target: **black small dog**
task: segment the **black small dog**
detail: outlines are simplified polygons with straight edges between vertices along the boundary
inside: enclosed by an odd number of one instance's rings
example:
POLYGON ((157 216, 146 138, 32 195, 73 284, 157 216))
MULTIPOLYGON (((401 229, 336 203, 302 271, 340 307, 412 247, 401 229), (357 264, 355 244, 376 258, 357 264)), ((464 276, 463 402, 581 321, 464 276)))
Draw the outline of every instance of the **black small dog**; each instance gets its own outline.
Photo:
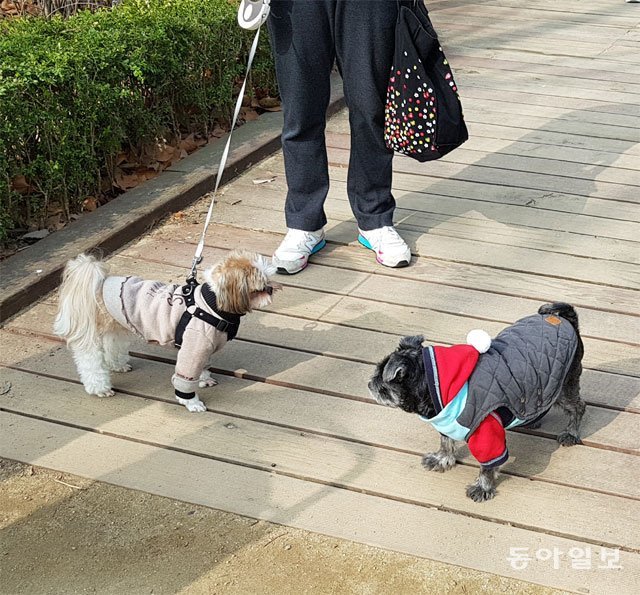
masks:
POLYGON ((542 418, 554 404, 560 406, 569 417, 568 427, 556 438, 561 445, 569 446, 581 443, 578 430, 586 406, 579 394, 584 349, 579 331, 577 314, 571 305, 559 302, 541 306, 537 314, 523 319, 508 327, 492 340, 487 339, 485 348, 462 345, 450 347, 423 347, 423 336, 404 337, 398 348, 377 365, 375 373, 368 386, 371 394, 378 403, 418 414, 441 433, 440 451, 424 455, 422 463, 429 470, 443 472, 455 466, 455 440, 466 440, 471 452, 482 465, 477 481, 467 487, 467 496, 478 503, 495 497, 497 470, 508 458, 504 430, 517 426, 538 427, 542 418))

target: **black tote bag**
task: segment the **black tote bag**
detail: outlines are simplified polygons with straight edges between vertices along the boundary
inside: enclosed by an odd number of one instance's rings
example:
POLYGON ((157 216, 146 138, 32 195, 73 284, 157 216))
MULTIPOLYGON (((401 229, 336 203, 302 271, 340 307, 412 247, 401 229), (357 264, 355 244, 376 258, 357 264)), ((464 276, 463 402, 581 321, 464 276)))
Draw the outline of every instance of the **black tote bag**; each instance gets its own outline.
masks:
POLYGON ((411 0, 409 5, 399 3, 398 19, 396 24, 394 61, 390 75, 386 101, 384 134, 387 147, 422 162, 440 158, 468 140, 468 132, 464 120, 457 85, 422 0, 411 0))

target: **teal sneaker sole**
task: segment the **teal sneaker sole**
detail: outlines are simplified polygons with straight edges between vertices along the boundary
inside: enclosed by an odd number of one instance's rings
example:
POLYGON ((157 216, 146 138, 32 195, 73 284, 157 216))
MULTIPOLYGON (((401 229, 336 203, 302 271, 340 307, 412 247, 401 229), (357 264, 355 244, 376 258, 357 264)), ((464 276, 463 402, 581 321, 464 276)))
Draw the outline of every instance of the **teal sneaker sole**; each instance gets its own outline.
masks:
POLYGON ((311 255, 315 254, 316 253, 326 246, 326 241, 327 240, 323 239, 313 248, 310 254, 311 255))
POLYGON ((359 234, 358 238, 358 242, 366 248, 370 250, 373 250, 373 248, 365 237, 360 234, 359 234))

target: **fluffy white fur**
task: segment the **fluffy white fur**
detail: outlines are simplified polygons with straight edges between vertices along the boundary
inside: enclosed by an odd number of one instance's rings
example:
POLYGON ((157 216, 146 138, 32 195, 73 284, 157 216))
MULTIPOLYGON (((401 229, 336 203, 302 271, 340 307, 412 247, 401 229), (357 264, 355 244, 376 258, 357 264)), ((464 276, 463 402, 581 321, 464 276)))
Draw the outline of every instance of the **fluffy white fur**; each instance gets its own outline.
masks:
MULTIPOLYGON (((108 275, 108 268, 105 263, 89 255, 83 254, 68 262, 64 272, 59 298, 59 308, 54 324, 54 333, 65 339, 73 357, 81 381, 87 393, 101 397, 114 396, 110 376, 112 372, 127 372, 132 369, 129 359, 129 347, 135 337, 129 330, 121 326, 107 311, 102 296, 102 286, 108 275)), ((241 314, 270 304, 273 290, 282 289, 278 283, 272 283, 269 279, 277 270, 264 256, 243 252, 232 252, 229 257, 205 272, 205 279, 218 297, 219 306, 225 311, 223 300, 227 300, 228 310, 241 314)), ((197 394, 192 399, 183 399, 176 396, 176 400, 192 412, 206 411, 206 407, 197 394)), ((201 373, 198 384, 200 388, 215 386, 217 382, 206 368, 201 373)))

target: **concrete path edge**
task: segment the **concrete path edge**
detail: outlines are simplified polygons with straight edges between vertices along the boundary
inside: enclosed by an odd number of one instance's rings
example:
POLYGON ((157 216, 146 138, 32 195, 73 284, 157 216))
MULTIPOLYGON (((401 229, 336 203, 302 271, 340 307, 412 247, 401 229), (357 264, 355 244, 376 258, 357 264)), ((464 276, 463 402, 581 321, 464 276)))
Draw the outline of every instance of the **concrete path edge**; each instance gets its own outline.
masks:
MULTIPOLYGON (((0 324, 4 322, 45 295, 59 284, 61 272, 68 260, 85 251, 99 250, 105 255, 114 252, 152 227, 168 214, 181 210, 214 188, 218 165, 227 139, 226 135, 218 141, 201 148, 157 177, 111 201, 95 211, 85 215, 64 229, 56 232, 0 263, 0 324)), ((233 131, 232 145, 221 183, 225 184, 256 163, 278 150, 283 122, 282 112, 269 112, 233 131)), ((341 78, 336 73, 332 78, 332 86, 328 117, 345 106, 341 78)), ((190 264, 185 262, 185 275, 190 264)))

